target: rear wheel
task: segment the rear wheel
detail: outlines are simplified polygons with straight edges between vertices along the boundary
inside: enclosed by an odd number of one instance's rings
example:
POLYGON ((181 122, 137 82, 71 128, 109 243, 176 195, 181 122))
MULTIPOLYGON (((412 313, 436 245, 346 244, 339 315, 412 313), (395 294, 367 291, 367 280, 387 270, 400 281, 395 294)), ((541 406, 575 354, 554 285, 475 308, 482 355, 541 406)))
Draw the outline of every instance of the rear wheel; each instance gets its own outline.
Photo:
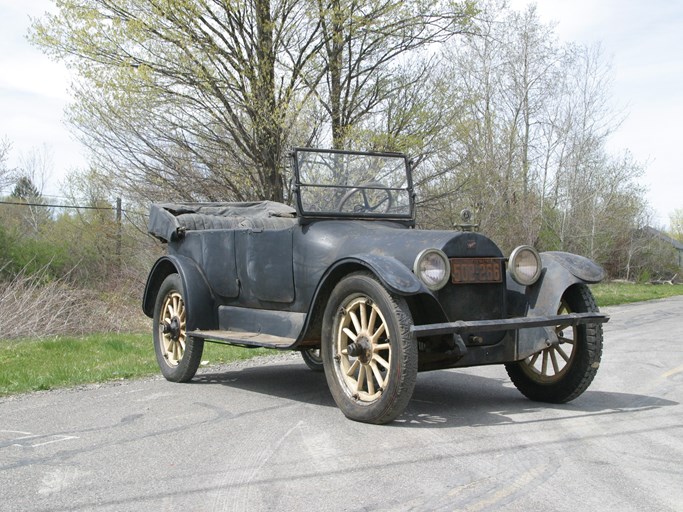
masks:
POLYGON ((403 412, 412 395, 417 375, 417 347, 411 332, 412 316, 404 299, 387 291, 370 273, 360 272, 345 277, 333 290, 326 309, 323 325, 322 356, 328 385, 337 405, 348 418, 358 421, 379 424, 390 422, 403 412))
POLYGON ((178 274, 170 274, 163 282, 157 295, 154 312, 153 323, 153 332, 155 351, 158 364, 163 375, 167 380, 175 382, 186 382, 192 379, 200 365, 204 341, 187 336, 187 312, 181 279, 178 274))
MULTIPOLYGON (((586 390, 595 376, 601 359, 603 338, 601 324, 585 324, 576 326, 559 325, 555 328, 559 343, 548 347, 522 361, 506 364, 506 370, 512 381, 519 391, 532 400, 553 403, 563 403, 574 399, 586 390)), ((557 314, 566 314, 574 312, 598 312, 591 290, 585 285, 576 285, 565 291, 557 314)))
POLYGON ((310 348, 301 351, 302 357, 307 366, 313 371, 320 372, 324 371, 324 368, 322 360, 321 352, 320 348, 310 348))

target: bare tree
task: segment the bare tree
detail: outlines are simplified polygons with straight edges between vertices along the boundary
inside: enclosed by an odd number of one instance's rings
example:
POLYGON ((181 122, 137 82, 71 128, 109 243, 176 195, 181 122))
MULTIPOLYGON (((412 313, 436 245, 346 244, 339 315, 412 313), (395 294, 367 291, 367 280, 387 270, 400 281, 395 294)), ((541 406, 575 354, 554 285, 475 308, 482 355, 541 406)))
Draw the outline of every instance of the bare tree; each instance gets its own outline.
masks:
POLYGON ((2 138, 0 141, 0 192, 13 183, 14 179, 12 170, 7 167, 7 161, 11 148, 11 144, 8 139, 2 138))
MULTIPOLYGON (((76 99, 70 119, 93 154, 96 165, 116 178, 116 186, 148 198, 163 190, 166 196, 188 199, 284 199, 284 186, 281 163, 293 126, 309 92, 302 87, 302 75, 320 48, 319 21, 309 15, 305 3, 299 0, 249 0, 245 2, 135 0, 86 0, 61 4, 60 11, 34 24, 33 42, 75 67, 81 79, 76 87, 76 99)), ((307 82, 315 86, 318 79, 307 75, 307 82)))
POLYGON ((439 223, 439 215, 456 224, 458 211, 464 207, 474 208, 482 230, 492 236, 508 250, 522 241, 543 249, 568 250, 591 256, 606 265, 614 275, 623 273, 626 263, 619 256, 644 207, 643 191, 637 182, 643 167, 628 155, 612 155, 605 149, 608 136, 619 126, 620 116, 612 111, 609 102, 610 73, 599 48, 559 44, 551 27, 541 24, 533 7, 519 14, 495 4, 478 19, 479 37, 462 37, 459 44, 451 47, 446 56, 446 75, 451 86, 435 99, 449 118, 451 141, 442 142, 442 153, 432 160, 435 179, 424 188, 433 213, 429 220, 439 223), (442 190, 458 191, 453 195, 441 195, 442 190))
POLYGON ((372 116, 381 113, 383 104, 400 94, 406 87, 419 88, 422 81, 413 80, 406 84, 406 76, 416 77, 416 73, 405 73, 406 66, 410 64, 409 56, 416 52, 449 41, 454 35, 469 31, 472 18, 478 12, 474 2, 455 3, 440 1, 426 3, 389 0, 316 0, 324 44, 323 63, 325 74, 324 86, 317 93, 322 106, 329 116, 333 148, 344 148, 350 135, 350 131, 372 116))
POLYGON ((677 209, 670 215, 670 221, 671 233, 674 238, 679 241, 683 242, 683 208, 677 209))

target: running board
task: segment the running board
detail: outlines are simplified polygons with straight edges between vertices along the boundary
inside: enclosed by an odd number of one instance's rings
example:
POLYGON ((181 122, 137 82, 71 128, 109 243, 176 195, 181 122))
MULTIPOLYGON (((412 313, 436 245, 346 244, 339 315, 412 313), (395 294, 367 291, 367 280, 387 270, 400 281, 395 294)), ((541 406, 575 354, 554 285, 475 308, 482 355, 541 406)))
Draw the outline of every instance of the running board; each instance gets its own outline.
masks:
POLYGON ((293 347, 296 342, 295 338, 282 337, 263 333, 258 333, 238 331, 216 330, 197 330, 186 333, 192 337, 202 339, 206 341, 223 343, 248 347, 259 347, 281 349, 288 349, 293 347))

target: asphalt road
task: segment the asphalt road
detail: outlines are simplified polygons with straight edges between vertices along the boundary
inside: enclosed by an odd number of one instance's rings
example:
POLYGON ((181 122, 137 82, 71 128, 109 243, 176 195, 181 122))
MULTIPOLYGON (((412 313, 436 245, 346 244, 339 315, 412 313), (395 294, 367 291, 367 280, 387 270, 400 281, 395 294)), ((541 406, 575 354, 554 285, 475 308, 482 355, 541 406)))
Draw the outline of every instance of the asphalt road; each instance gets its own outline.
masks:
POLYGON ((511 386, 502 367, 420 373, 414 396, 405 414, 389 426, 373 426, 347 421, 334 405, 322 375, 310 372, 297 356, 204 372, 191 384, 171 384, 161 378, 21 396, 0 401, 0 511, 114 510, 118 511, 365 510, 652 511, 683 510, 683 297, 605 309, 613 318, 606 326, 603 363, 591 388, 571 404, 553 407, 527 401, 511 386))

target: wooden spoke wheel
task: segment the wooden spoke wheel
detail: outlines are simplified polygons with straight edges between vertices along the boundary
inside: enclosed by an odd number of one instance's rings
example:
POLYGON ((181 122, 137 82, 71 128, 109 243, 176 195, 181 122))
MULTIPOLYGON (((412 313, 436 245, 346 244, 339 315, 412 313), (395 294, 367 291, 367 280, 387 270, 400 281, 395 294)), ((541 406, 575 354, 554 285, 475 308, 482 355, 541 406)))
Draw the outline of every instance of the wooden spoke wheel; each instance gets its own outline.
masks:
POLYGON ((331 295, 324 318, 322 347, 323 362, 329 387, 337 404, 344 414, 351 419, 371 423, 386 423, 396 418, 405 408, 411 397, 417 374, 417 348, 411 332, 412 318, 404 298, 389 293, 370 273, 360 272, 346 277, 337 285, 331 295))
POLYGON ((185 382, 191 380, 195 374, 200 363, 203 350, 203 341, 187 336, 187 309, 180 277, 178 274, 170 274, 163 282, 159 290, 155 305, 153 322, 155 327, 153 331, 155 351, 158 364, 162 373, 167 380, 177 382, 185 382))
MULTIPOLYGON (((512 381, 519 391, 532 400, 554 403, 563 403, 574 399, 584 392, 593 380, 600 363, 603 341, 601 324, 586 324, 577 326, 559 325, 555 328, 558 342, 521 361, 506 364, 506 369, 512 381)), ((585 285, 575 285, 567 290, 563 296, 557 314, 566 314, 574 312, 597 312, 598 310, 589 288, 585 285)))

